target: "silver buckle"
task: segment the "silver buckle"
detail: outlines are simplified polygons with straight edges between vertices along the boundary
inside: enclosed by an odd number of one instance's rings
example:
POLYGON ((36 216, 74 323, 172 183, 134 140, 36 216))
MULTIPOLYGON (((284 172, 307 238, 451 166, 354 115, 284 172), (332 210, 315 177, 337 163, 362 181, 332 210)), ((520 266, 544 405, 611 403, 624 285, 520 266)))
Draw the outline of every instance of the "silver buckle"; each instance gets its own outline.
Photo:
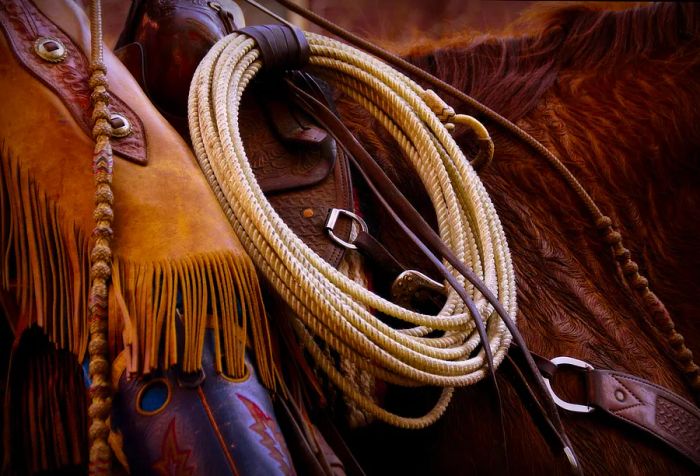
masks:
POLYGON ((334 234, 334 229, 340 215, 344 215, 358 223, 362 231, 368 232, 368 228, 364 220, 359 216, 352 212, 343 209, 333 208, 329 212, 325 225, 325 229, 326 229, 330 238, 338 244, 348 249, 356 250, 357 246, 352 243, 347 242, 334 234))
MULTIPOLYGON (((589 413, 593 411, 594 407, 586 405, 576 404, 565 401, 558 397, 554 391, 548 378, 543 376, 544 382, 552 398, 557 406, 568 411, 578 413, 589 413)), ((557 366, 564 365, 572 366, 580 369, 589 370, 594 370, 594 367, 587 362, 573 358, 564 356, 561 356, 551 359, 551 362, 557 366)))

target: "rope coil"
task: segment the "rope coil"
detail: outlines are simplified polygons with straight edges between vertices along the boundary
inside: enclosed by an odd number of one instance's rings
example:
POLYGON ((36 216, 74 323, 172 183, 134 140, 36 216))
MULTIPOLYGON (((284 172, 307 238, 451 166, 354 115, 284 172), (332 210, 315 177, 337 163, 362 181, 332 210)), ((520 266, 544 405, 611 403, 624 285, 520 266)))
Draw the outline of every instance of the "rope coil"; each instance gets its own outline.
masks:
MULTIPOLYGON (((300 319, 293 324, 304 346, 335 385, 364 410, 387 423, 406 428, 422 428, 437 420, 449 404, 453 387, 474 384, 487 375, 488 365, 482 348, 472 356, 481 342, 465 304, 451 288, 445 306, 436 316, 420 314, 398 306, 365 289, 323 261, 288 228, 264 196, 250 167, 238 126, 240 102, 246 88, 263 66, 256 43, 244 34, 234 33, 219 41, 200 64, 191 85, 189 101, 189 126, 197 159, 241 241, 258 268, 300 319), (316 342, 319 337, 342 356, 378 378, 405 386, 432 385, 446 387, 434 409, 418 419, 398 416, 379 407, 348 383, 316 342), (409 329, 393 329, 374 316, 376 310, 414 326, 409 329), (435 330, 444 331, 439 337, 428 337, 435 330)), ((478 176, 426 99, 430 94, 405 76, 371 56, 342 43, 319 35, 307 33, 312 71, 366 108, 394 137, 423 182, 434 206, 441 238, 491 290, 511 316, 516 315, 515 278, 505 235, 495 210, 478 176)), ((495 365, 501 364, 512 337, 487 300, 448 265, 450 271, 472 296, 485 326, 495 365)))

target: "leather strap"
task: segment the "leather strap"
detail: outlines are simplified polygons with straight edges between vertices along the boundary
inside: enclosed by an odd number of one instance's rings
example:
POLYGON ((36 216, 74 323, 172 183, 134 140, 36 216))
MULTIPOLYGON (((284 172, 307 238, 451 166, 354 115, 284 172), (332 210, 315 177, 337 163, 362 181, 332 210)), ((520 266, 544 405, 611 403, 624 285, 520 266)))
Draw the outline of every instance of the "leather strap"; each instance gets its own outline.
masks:
POLYGON ((261 53, 261 57, 264 67, 264 71, 268 73, 281 71, 289 69, 299 69, 306 65, 310 54, 308 41, 300 29, 286 25, 265 25, 251 26, 240 29, 238 31, 251 37, 255 40, 261 53))
POLYGON ((700 467, 700 410, 691 403, 662 387, 635 376, 610 370, 594 370, 586 372, 589 404, 601 410, 616 420, 633 426, 655 437, 688 458, 696 465, 700 467))
POLYGON ((370 234, 364 231, 360 231, 352 243, 364 254, 369 258, 374 266, 382 275, 390 277, 390 281, 392 281, 407 268, 399 262, 379 241, 370 234))

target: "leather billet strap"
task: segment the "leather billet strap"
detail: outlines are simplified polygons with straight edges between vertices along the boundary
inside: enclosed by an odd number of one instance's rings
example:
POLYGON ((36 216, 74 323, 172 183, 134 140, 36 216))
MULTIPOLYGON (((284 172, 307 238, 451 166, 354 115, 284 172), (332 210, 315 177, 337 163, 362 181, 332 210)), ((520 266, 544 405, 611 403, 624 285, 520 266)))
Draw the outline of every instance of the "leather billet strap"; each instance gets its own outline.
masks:
POLYGON ((561 408, 577 413, 588 413, 601 411, 618 422, 630 425, 656 438, 686 457, 700 468, 700 409, 688 401, 665 388, 633 375, 611 370, 596 369, 588 363, 569 357, 558 357, 550 360, 535 354, 532 355, 545 379, 554 399, 561 408), (554 391, 549 382, 556 374, 562 365, 581 374, 585 386, 586 404, 572 403, 561 400, 554 391))
POLYGON ((300 29, 286 25, 265 25, 251 26, 240 29, 237 31, 251 37, 255 40, 261 53, 261 59, 266 73, 272 73, 292 69, 300 69, 307 64, 310 54, 308 41, 300 29))
MULTIPOLYGON (((464 288, 441 262, 443 258, 477 288, 495 309, 513 336, 514 341, 523 352, 526 368, 541 397, 542 408, 547 414, 547 420, 552 423, 556 438, 574 473, 580 474, 581 469, 565 431, 556 406, 547 391, 538 369, 528 351, 525 343, 517 328, 499 301, 480 279, 467 266, 462 263, 397 188, 380 167, 332 111, 311 95, 288 80, 287 85, 290 95, 296 103, 319 122, 336 140, 347 153, 353 164, 383 208, 392 218, 403 232, 420 250, 461 298, 473 316, 476 327, 482 342, 488 342, 485 329, 475 305, 464 288)), ((494 386, 497 401, 500 402, 500 393, 496 381, 492 354, 488 345, 484 345, 485 356, 488 363, 490 379, 494 386)))
MULTIPOLYGON (((60 29, 50 21, 30 2, 21 2, 14 0, 3 0, 0 4, 0 26, 12 51, 22 65, 58 96, 80 127, 90 136, 92 125, 90 101, 91 91, 85 79, 89 74, 89 65, 88 60, 78 46, 60 29), (59 40, 66 49, 67 55, 59 62, 48 62, 39 57, 34 50, 34 42, 41 38, 53 38, 59 40)), ((113 150, 118 156, 140 165, 147 165, 147 151, 144 127, 142 121, 130 107, 114 94, 110 92, 110 110, 126 118, 130 125, 130 132, 124 137, 113 137, 111 143, 113 150)), ((45 127, 56 127, 47 123, 45 127)))
POLYGON ((617 420, 634 426, 654 436, 691 460, 696 465, 700 467, 700 410, 691 403, 666 389, 641 378, 615 371, 594 369, 586 372, 589 405, 601 410, 617 420))

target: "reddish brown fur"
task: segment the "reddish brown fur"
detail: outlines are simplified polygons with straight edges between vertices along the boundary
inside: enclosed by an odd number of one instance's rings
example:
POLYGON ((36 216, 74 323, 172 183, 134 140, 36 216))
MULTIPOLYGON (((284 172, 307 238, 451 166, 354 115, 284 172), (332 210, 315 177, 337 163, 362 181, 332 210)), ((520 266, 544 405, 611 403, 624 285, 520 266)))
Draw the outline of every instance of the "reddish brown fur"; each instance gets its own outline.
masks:
MULTIPOLYGON (((421 46, 409 56, 416 62, 512 119, 558 155, 620 229, 625 242, 655 291, 667 306, 687 345, 700 357, 700 331, 698 293, 700 267, 698 210, 700 206, 700 128, 697 106, 700 95, 700 9, 691 4, 658 4, 618 12, 595 11, 584 6, 557 7, 529 18, 526 31, 534 31, 538 21, 541 33, 516 39, 459 37, 431 51, 421 46)), ((519 292, 519 326, 531 349, 546 356, 569 355, 587 360, 597 366, 627 371, 666 386, 690 399, 688 390, 651 327, 651 318, 624 282, 607 246, 602 242, 581 204, 548 165, 505 131, 488 125, 494 136, 497 152, 494 163, 481 174, 503 221, 515 261, 519 292)), ((360 433, 360 453, 373 474, 482 474, 497 471, 500 454, 493 449, 499 436, 495 418, 485 401, 492 396, 486 384, 460 391, 446 417, 433 429, 410 433, 377 426, 360 433)), ((569 434, 588 474, 685 474, 693 470, 680 456, 635 432, 614 428, 596 416, 563 415, 569 434)), ((565 472, 565 466, 553 458, 505 378, 503 382, 510 471, 515 474, 565 472)), ((394 145, 367 123, 366 114, 344 103, 345 115, 374 154, 408 191, 415 189, 416 178, 406 171, 394 145)), ((413 198, 426 207, 425 199, 414 194, 413 198)), ((469 137, 459 136, 466 145, 469 137)))

